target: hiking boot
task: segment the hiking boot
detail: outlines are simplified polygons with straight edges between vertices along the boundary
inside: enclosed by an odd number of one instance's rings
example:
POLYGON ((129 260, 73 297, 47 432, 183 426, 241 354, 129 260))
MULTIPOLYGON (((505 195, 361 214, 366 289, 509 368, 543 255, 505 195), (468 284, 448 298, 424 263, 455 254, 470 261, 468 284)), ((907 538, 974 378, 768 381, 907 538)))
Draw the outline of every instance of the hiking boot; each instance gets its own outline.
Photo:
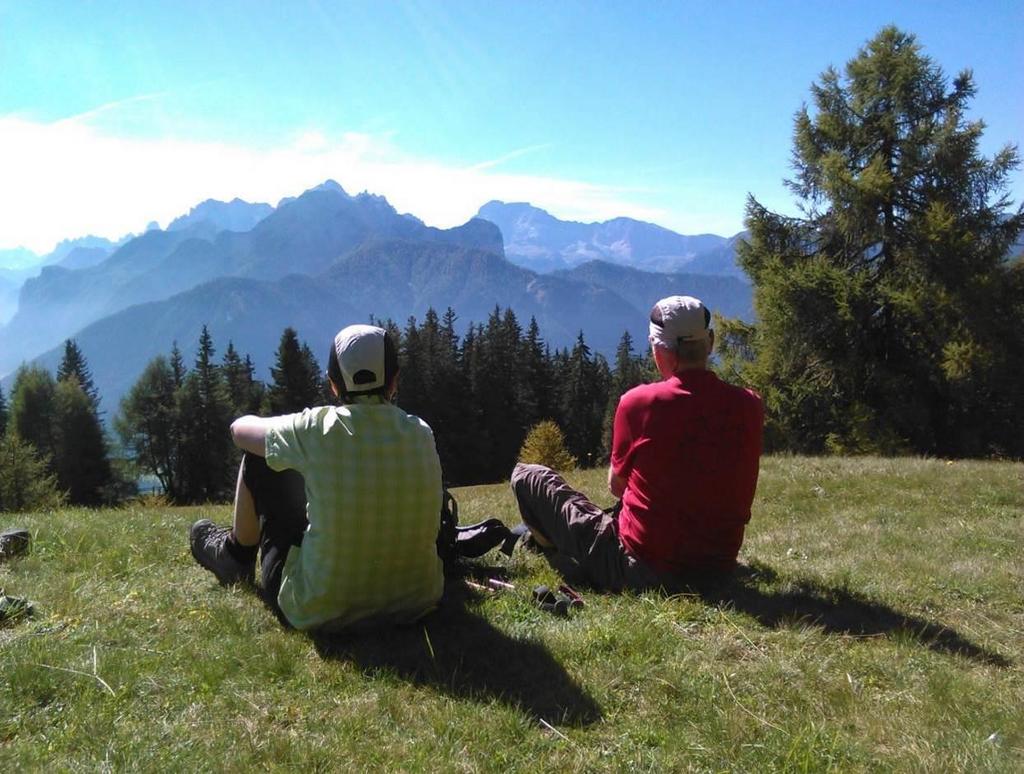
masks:
POLYGON ((192 554, 198 563, 213 573, 222 585, 254 582, 255 555, 251 561, 243 562, 232 556, 227 547, 227 542, 231 532, 230 528, 217 526, 207 518, 194 523, 190 530, 190 545, 192 554))

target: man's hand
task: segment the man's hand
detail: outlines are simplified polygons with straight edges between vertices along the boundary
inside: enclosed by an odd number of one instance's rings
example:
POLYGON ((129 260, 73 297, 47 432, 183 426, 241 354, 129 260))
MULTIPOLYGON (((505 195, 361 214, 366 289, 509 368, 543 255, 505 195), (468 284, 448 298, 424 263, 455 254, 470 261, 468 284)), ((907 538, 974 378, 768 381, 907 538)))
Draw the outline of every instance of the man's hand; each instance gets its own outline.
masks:
POLYGON ((608 488, 611 494, 617 498, 621 498, 626 488, 627 480, 615 474, 611 466, 609 466, 608 473, 608 488))
POLYGON ((253 415, 246 415, 235 420, 231 426, 232 439, 235 445, 245 451, 262 457, 266 457, 266 433, 270 426, 270 420, 253 415))

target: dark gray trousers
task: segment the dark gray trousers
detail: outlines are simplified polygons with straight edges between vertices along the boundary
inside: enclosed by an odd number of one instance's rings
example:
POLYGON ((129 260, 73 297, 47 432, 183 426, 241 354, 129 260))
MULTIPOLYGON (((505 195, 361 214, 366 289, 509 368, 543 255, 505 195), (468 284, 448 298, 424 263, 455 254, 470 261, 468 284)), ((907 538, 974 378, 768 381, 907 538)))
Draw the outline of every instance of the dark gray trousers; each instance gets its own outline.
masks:
POLYGON ((628 588, 637 590, 665 587, 667 580, 626 550, 619 541, 616 515, 605 512, 581 493, 571 488, 560 475, 545 466, 518 464, 512 473, 511 484, 524 523, 546 536, 557 550, 558 556, 552 558, 552 564, 567 574, 578 571, 581 580, 597 588, 617 591, 628 588), (568 559, 572 564, 567 568, 558 559, 568 559))

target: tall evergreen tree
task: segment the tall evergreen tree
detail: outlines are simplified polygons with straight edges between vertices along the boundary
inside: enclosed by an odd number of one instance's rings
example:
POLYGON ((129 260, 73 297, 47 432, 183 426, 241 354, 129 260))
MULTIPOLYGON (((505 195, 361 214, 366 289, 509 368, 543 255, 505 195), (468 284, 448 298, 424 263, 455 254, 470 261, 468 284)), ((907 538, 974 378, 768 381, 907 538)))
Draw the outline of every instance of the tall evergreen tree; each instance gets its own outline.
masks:
POLYGON ((72 505, 99 506, 106 498, 113 476, 102 425, 96 412, 95 405, 72 374, 57 383, 55 394, 55 447, 54 462, 59 485, 72 505))
POLYGON ((560 390, 560 424, 564 430, 568 450, 585 466, 591 466, 600 460, 602 448, 602 428, 608 396, 610 373, 605 359, 599 355, 593 357, 581 330, 571 353, 564 361, 564 366, 556 372, 560 390))
POLYGON ((64 343, 64 351, 61 362, 58 368, 56 376, 58 383, 67 379, 73 379, 81 388, 94 408, 98 413, 99 401, 99 395, 94 383, 91 371, 83 354, 74 339, 66 339, 64 343))
POLYGON ((794 176, 788 183, 805 214, 797 219, 772 213, 751 197, 746 208, 750 240, 740 246, 739 261, 755 283, 756 330, 729 329, 733 343, 749 349, 755 357, 744 369, 744 380, 762 390, 772 424, 768 437, 797 450, 886 451, 908 450, 945 455, 1004 453, 1024 455, 1024 439, 1015 420, 1024 410, 1018 375, 1024 352, 1019 329, 1024 316, 1024 270, 1003 260, 1024 225, 1024 208, 1009 211, 1008 176, 1018 164, 1017 150, 1009 145, 989 160, 978 152, 984 124, 966 119, 968 103, 976 91, 970 71, 963 72, 951 82, 910 35, 887 26, 848 63, 843 75, 830 67, 812 87, 814 110, 799 110, 795 121, 794 176))
POLYGON ((602 446, 605 457, 610 457, 614 416, 620 399, 623 394, 634 387, 647 381, 644 359, 634 353, 632 338, 628 331, 624 331, 616 351, 614 367, 611 375, 607 407, 603 423, 602 446))
POLYGON ((2 387, 0 387, 0 439, 5 435, 8 419, 8 408, 5 396, 4 395, 2 387))
POLYGON ((271 368, 272 382, 269 389, 269 398, 271 410, 274 414, 285 414, 297 412, 320 404, 322 400, 322 383, 321 370, 311 349, 306 344, 300 344, 297 332, 289 326, 283 331, 276 356, 275 365, 271 368))
POLYGON ((174 370, 167 358, 159 356, 149 362, 138 380, 122 400, 119 416, 115 417, 114 424, 126 448, 130 450, 140 468, 156 477, 167 496, 175 502, 184 501, 180 486, 181 452, 180 423, 178 417, 176 401, 176 379, 174 370))
POLYGON ((220 371, 213 360, 215 349, 208 328, 203 325, 194 369, 185 378, 183 386, 177 391, 176 401, 182 441, 182 473, 180 485, 183 497, 192 502, 218 501, 227 497, 231 489, 235 457, 229 433, 232 411, 220 371))
POLYGON ((234 346, 230 340, 221 362, 221 372, 233 417, 259 413, 263 397, 263 386, 255 377, 255 371, 251 359, 247 354, 243 361, 234 346))
POLYGON ((11 429, 25 442, 35 448, 40 457, 46 461, 51 471, 55 471, 54 463, 57 447, 55 433, 56 421, 56 383, 48 371, 38 366, 22 366, 16 374, 12 392, 9 424, 11 429))
POLYGON ((180 388, 184 383, 185 377, 187 374, 187 369, 185 365, 183 356, 178 346, 177 341, 173 341, 170 357, 170 367, 175 387, 180 388))

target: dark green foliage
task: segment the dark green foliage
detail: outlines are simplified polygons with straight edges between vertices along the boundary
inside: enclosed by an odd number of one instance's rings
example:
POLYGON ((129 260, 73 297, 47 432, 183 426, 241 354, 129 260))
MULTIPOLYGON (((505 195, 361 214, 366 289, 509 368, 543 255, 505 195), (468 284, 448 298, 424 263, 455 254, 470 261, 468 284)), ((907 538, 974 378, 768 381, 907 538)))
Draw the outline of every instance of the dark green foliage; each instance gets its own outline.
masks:
POLYGON ((610 458, 614 417, 620 397, 626 392, 636 386, 653 380, 649 377, 644 357, 634 354, 632 337, 627 330, 624 332, 616 351, 614 368, 611 375, 607 406, 604 417, 602 441, 603 457, 610 458))
POLYGON ((54 459, 58 482, 62 491, 66 491, 69 502, 76 505, 95 506, 102 504, 112 480, 112 472, 102 426, 97 415, 94 402, 73 377, 58 381, 55 396, 57 422, 55 428, 56 451, 54 459))
POLYGON ((321 404, 323 399, 322 372, 312 351, 307 344, 300 344, 296 331, 289 327, 283 331, 276 357, 275 366, 271 367, 272 382, 269 389, 269 402, 271 412, 276 415, 288 414, 321 404))
POLYGON ((600 355, 592 356, 581 330, 571 353, 562 360, 559 412, 568 450, 585 467, 590 467, 600 461, 603 422, 609 393, 610 372, 606 360, 600 355))
POLYGON ((122 401, 120 413, 114 424, 125 446, 132 452, 139 467, 157 478, 166 495, 176 503, 189 503, 227 500, 231 498, 238 454, 230 439, 230 422, 236 414, 254 412, 263 388, 252 377, 252 366, 248 356, 243 360, 230 345, 222 368, 214 363, 214 343, 205 325, 200 337, 194 369, 187 372, 176 343, 169 358, 157 357, 148 364, 142 375, 122 401), (230 395, 227 380, 229 376, 233 381, 230 395), (239 398, 250 403, 237 402, 239 398))
POLYGON ((149 363, 138 380, 121 402, 120 412, 113 422, 125 446, 133 455, 139 467, 157 478, 163 490, 172 501, 182 500, 180 481, 181 448, 176 400, 175 372, 167 358, 159 356, 149 363))
POLYGON ((55 427, 57 423, 55 394, 56 384, 50 373, 39 366, 22 366, 16 374, 12 392, 9 424, 14 433, 36 450, 39 456, 52 466, 56 451, 55 427))
POLYGON ((181 496, 189 502, 203 502, 227 499, 232 491, 235 458, 229 432, 232 415, 232 409, 220 370, 213 362, 214 349, 212 338, 204 324, 199 342, 199 348, 194 368, 185 378, 182 387, 176 392, 176 405, 181 442, 181 496))
POLYGON ((57 381, 61 382, 69 378, 74 380, 81 388, 88 398, 93 407, 98 410, 99 402, 99 394, 94 384, 91 371, 83 354, 74 339, 67 339, 64 343, 64 353, 57 371, 57 381))
POLYGON ((33 446, 19 438, 13 431, 0 438, 0 512, 39 510, 60 506, 63 501, 55 475, 49 471, 46 460, 41 458, 33 446))
POLYGON ((763 392, 769 417, 768 444, 808 452, 912 452, 945 455, 1024 454, 1024 437, 1017 422, 1024 405, 1016 376, 1024 355, 1019 330, 1024 317, 1020 269, 1003 260, 1024 225, 1024 210, 1008 213, 1007 179, 1019 162, 1015 148, 1007 147, 988 160, 978 152, 983 123, 966 121, 966 109, 975 89, 970 72, 961 73, 950 86, 940 67, 922 53, 914 37, 888 26, 869 42, 840 74, 830 68, 812 88, 814 110, 800 109, 795 121, 793 190, 804 214, 793 219, 770 212, 751 197, 746 210, 750 241, 740 246, 739 260, 755 284, 756 329, 733 322, 719 323, 722 367, 763 392))
POLYGON ((7 403, 1 386, 0 389, 0 438, 4 437, 7 425, 9 413, 7 403))
POLYGON ((229 341, 221 365, 221 372, 233 417, 259 413, 266 391, 262 383, 255 379, 255 371, 251 358, 247 355, 243 360, 234 348, 233 343, 229 341))

